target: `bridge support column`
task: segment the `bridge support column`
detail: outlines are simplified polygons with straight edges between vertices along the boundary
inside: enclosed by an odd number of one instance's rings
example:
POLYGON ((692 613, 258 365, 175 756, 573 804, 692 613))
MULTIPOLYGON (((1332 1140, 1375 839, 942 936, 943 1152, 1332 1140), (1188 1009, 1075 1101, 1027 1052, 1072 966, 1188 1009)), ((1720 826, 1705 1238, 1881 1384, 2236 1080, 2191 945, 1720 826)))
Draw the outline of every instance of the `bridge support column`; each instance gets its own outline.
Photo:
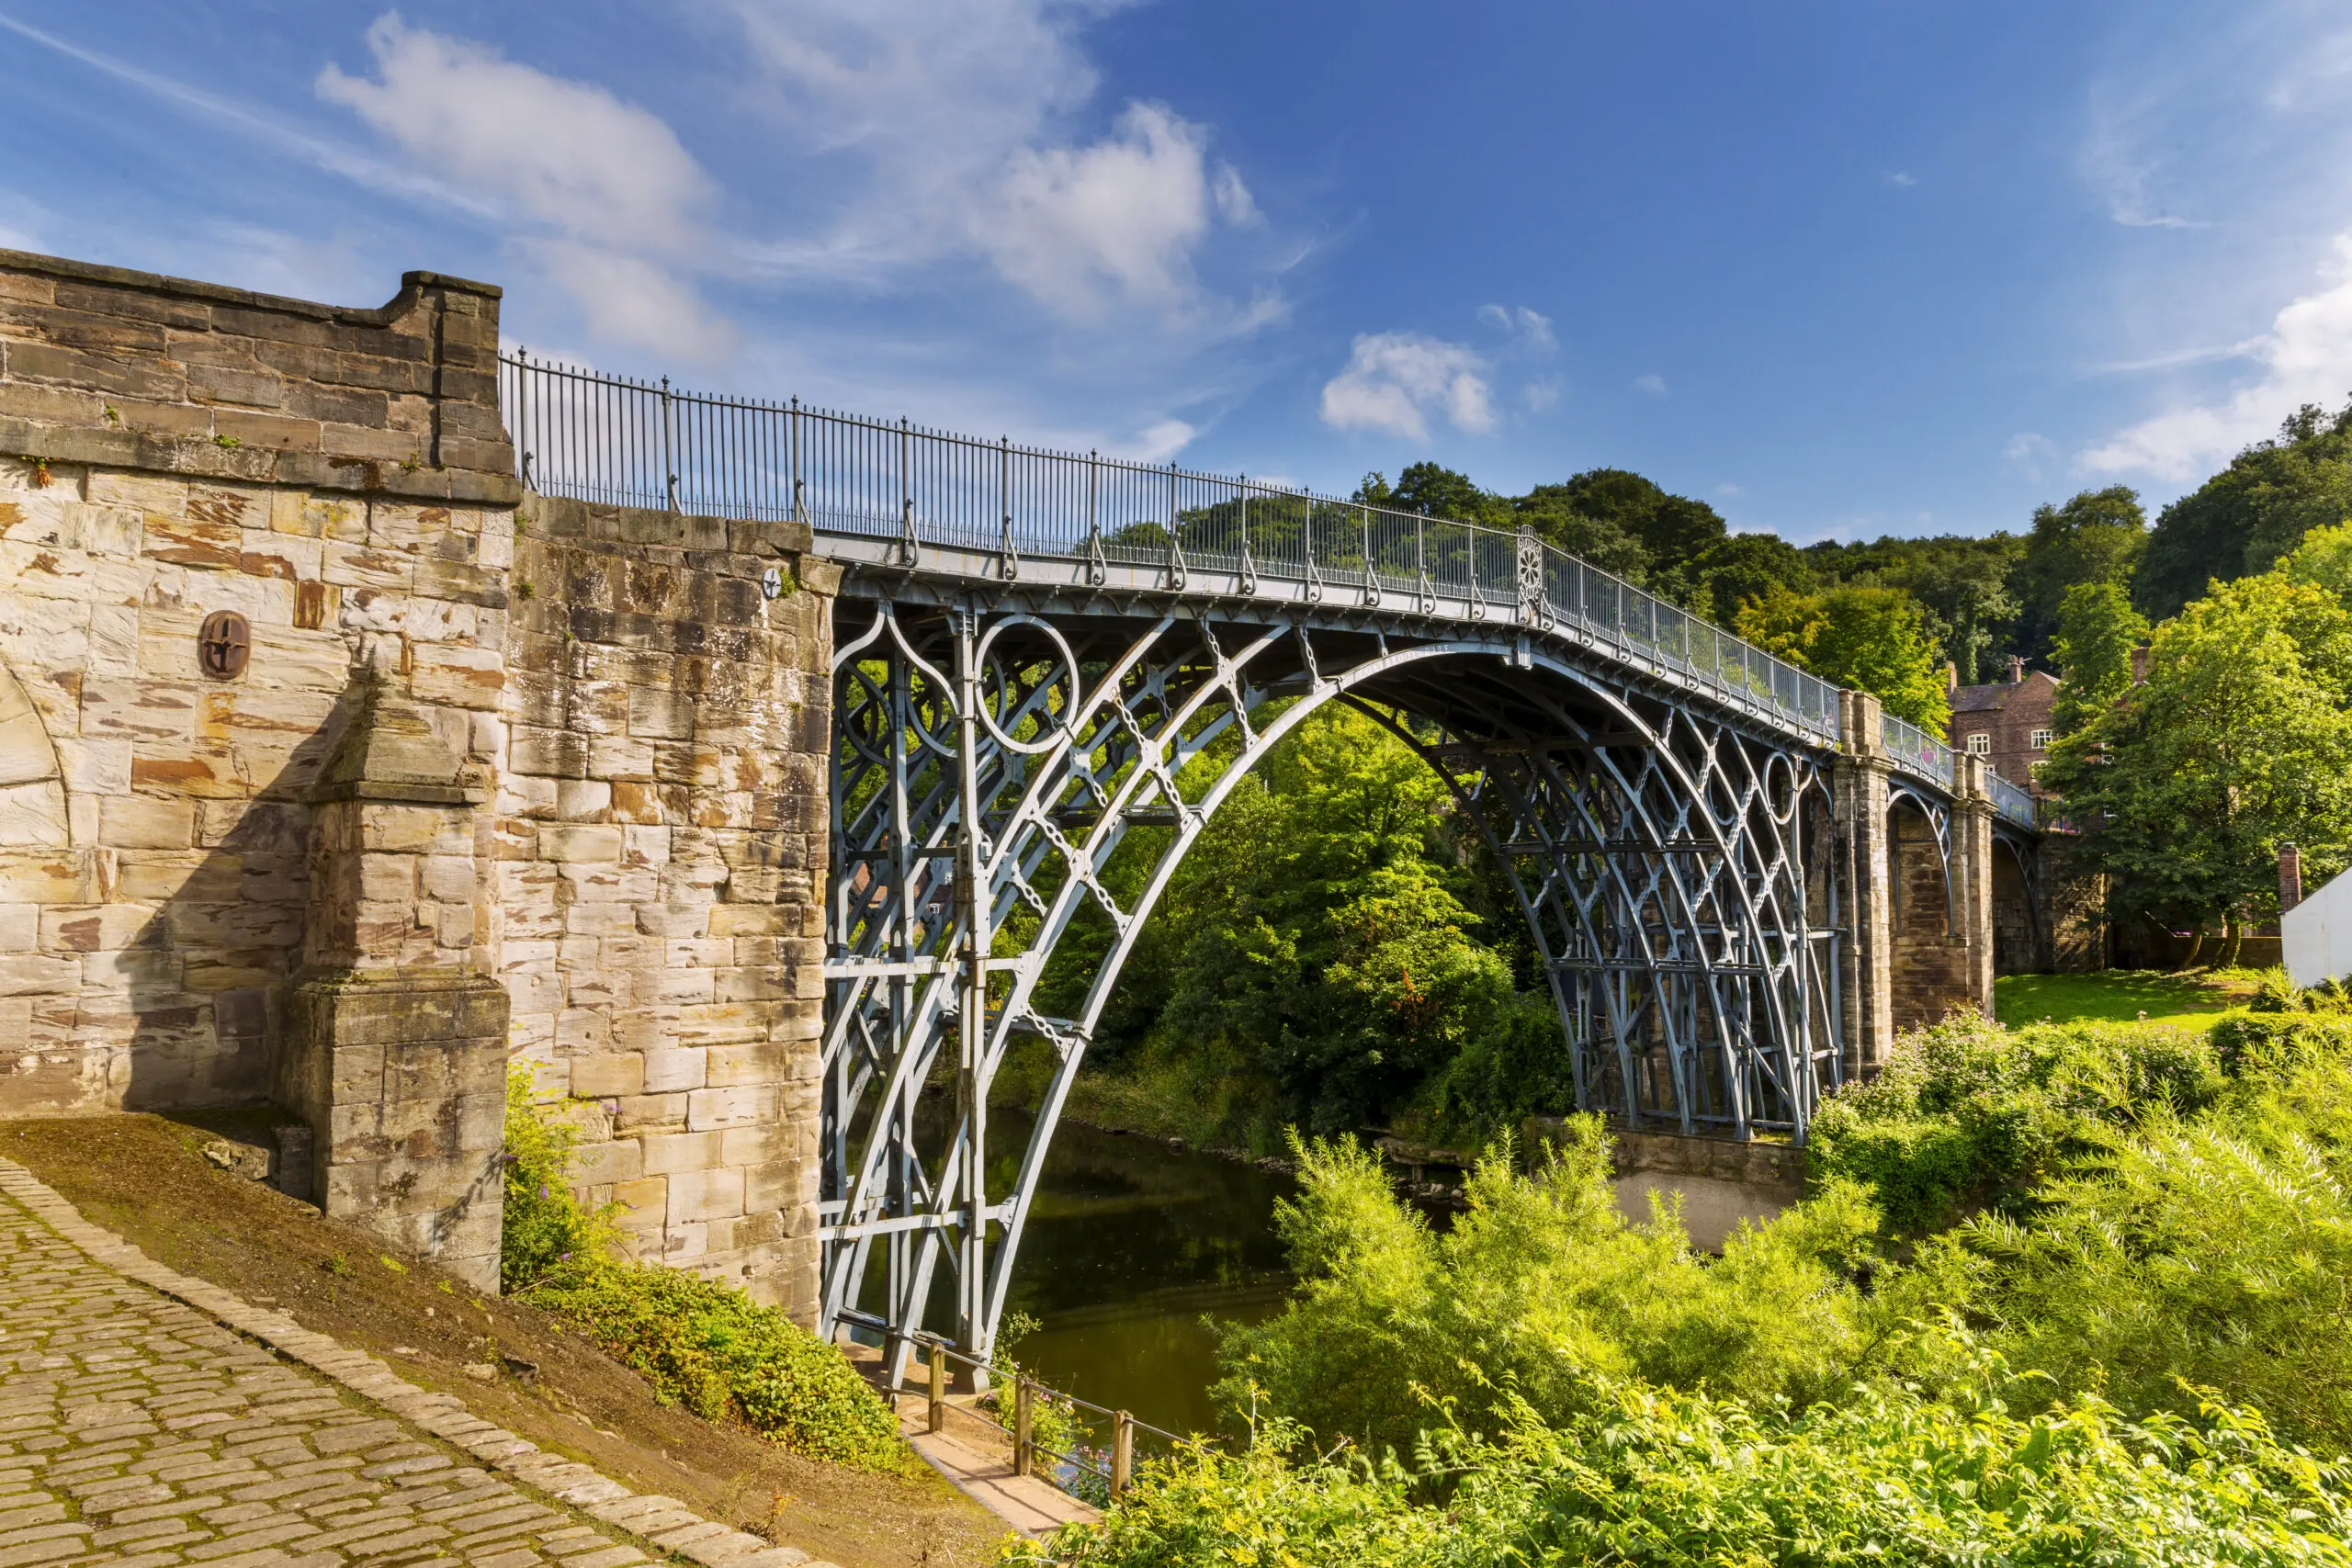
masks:
POLYGON ((1951 830, 1953 885, 1953 939, 1962 945, 1966 1000, 1990 1017, 1995 1008, 1996 941, 1994 917, 1994 807, 1987 780, 1989 765, 1981 756, 1962 755, 1956 758, 1955 801, 1951 830))
POLYGON ((1888 815, 1887 841, 1892 908, 1890 950, 1894 1027, 1901 1031, 1937 1022, 1955 1010, 1991 1010, 1993 960, 1991 807, 1981 758, 1957 757, 1951 806, 1940 811, 1897 805, 1888 815))
POLYGON ((1836 875, 1841 886, 1839 942, 1846 1075, 1849 1080, 1874 1072, 1886 1059, 1894 1038, 1892 903, 1887 838, 1890 764, 1882 736, 1880 701, 1865 693, 1840 693, 1841 754, 1835 767, 1836 875))

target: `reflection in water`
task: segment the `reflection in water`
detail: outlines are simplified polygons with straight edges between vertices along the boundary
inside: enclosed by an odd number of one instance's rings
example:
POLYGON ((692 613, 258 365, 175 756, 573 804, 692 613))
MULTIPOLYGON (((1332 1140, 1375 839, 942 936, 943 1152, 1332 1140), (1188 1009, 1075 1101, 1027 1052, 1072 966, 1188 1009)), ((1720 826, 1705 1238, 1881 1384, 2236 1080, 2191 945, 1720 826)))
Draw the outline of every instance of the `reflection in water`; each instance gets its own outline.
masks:
MULTIPOLYGON (((1290 1280, 1272 1226, 1273 1203, 1294 1190, 1290 1178, 1240 1163, 1064 1122, 1056 1131, 1016 1259, 1008 1309, 1035 1317, 1042 1326, 1013 1347, 1012 1354, 1048 1385, 1174 1431, 1214 1430, 1216 1417, 1206 1391, 1216 1376, 1216 1338, 1202 1315, 1256 1322, 1274 1312, 1290 1280)), ((990 1112, 990 1164, 1008 1183, 1031 1129, 1028 1117, 1001 1108, 990 1112)))

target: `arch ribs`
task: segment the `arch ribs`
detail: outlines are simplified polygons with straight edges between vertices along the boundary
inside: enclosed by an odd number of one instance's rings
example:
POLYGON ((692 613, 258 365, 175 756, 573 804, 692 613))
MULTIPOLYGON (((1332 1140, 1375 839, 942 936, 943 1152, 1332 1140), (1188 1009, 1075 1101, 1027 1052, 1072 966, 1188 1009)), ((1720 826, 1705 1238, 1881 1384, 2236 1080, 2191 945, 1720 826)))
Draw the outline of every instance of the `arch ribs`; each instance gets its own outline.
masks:
POLYGON ((1540 650, 1505 626, 1408 637, 1269 606, 1231 621, 1108 608, 1035 615, 1013 607, 899 606, 882 597, 837 651, 820 1219, 824 1329, 853 1323, 886 1332, 900 1375, 912 1333, 943 1310, 954 1338, 984 1358, 992 1343, 1046 1148, 1087 1045, 1149 911, 1220 802, 1267 752, 1325 702, 1343 699, 1373 714, 1435 766, 1516 890, 1561 1020, 1580 1106, 1686 1131, 1803 1133, 1814 1104, 1841 1071, 1838 950, 1826 759, 1803 745, 1540 650), (989 1144, 989 1090, 1021 1040, 1040 1041, 1049 1071, 1041 1108, 1019 1150, 989 1144), (1039 985, 1062 953, 1057 995, 1083 997, 1069 1017, 1046 1013, 1039 985))

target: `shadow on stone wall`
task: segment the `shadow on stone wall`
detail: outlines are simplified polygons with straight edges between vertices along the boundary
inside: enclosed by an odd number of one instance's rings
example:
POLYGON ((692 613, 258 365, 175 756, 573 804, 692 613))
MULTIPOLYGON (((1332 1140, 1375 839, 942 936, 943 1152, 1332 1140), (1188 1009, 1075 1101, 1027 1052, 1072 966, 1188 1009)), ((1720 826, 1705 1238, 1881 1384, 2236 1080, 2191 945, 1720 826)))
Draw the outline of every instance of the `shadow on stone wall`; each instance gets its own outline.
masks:
MULTIPOLYGON (((153 1111, 266 1103, 270 1098, 273 1054, 287 1026, 289 989, 302 964, 302 937, 309 916, 311 789, 351 721, 360 689, 355 683, 338 698, 326 722, 295 746, 279 773, 255 786, 233 822, 209 845, 121 949, 109 952, 102 945, 108 914, 104 906, 64 925, 64 932, 119 965, 129 1044, 122 1103, 126 1110, 153 1111)), ((109 894, 128 899, 149 889, 123 884, 141 873, 117 869, 109 894)), ((99 850, 101 869, 112 852, 99 850)))

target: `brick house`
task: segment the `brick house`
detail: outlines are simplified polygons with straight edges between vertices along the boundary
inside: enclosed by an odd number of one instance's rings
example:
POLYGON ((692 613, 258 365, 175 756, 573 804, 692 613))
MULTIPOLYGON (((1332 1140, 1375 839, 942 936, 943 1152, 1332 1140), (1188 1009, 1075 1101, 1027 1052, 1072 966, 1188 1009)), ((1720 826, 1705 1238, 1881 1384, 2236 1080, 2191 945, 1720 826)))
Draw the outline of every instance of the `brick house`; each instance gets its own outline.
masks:
POLYGON ((2009 782, 2040 791, 2033 775, 2034 767, 2045 758, 2054 731, 2053 711, 2060 681, 2043 671, 2027 669, 2021 658, 2010 658, 2006 680, 1984 684, 1961 685, 1954 666, 1947 663, 1951 716, 1948 742, 1957 750, 1985 757, 1992 770, 2009 782))

